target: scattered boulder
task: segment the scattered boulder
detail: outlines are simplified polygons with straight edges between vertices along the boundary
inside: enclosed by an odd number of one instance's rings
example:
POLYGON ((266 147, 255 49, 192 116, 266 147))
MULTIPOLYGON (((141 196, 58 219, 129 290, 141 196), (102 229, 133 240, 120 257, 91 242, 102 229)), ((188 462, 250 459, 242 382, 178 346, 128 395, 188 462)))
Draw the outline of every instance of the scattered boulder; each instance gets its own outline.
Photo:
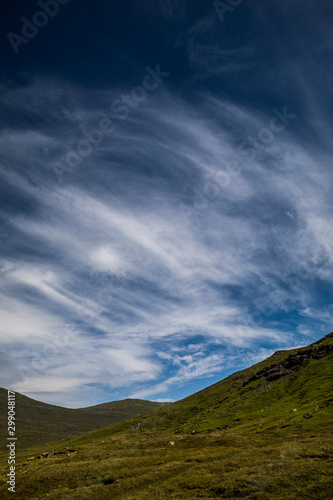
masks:
POLYGON ((166 444, 171 445, 175 445, 175 442, 173 441, 168 441, 168 443, 166 444))
POLYGON ((36 459, 36 457, 31 457, 27 458, 27 461, 31 461, 36 459))
POLYGON ((292 412, 296 412, 298 410, 295 408, 290 411, 292 412))
POLYGON ((102 482, 104 485, 108 485, 113 484, 116 480, 114 478, 110 477, 111 478, 104 478, 102 481, 102 482))
POLYGON ((54 452, 53 455, 66 455, 68 456, 72 454, 77 450, 73 449, 68 449, 64 451, 62 451, 54 452))

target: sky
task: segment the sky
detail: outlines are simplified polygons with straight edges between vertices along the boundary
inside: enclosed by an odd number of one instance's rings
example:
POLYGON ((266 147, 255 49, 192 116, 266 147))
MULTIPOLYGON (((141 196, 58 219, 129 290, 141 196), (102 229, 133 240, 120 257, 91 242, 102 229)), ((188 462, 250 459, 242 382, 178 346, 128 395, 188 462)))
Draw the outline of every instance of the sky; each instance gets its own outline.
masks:
POLYGON ((327 0, 233 0, 223 1, 186 0, 95 0, 12 0, 1 8, 0 152, 0 385, 41 401, 74 408, 127 398, 175 402, 283 349, 307 345, 332 331, 333 307, 332 103, 333 4, 327 0))

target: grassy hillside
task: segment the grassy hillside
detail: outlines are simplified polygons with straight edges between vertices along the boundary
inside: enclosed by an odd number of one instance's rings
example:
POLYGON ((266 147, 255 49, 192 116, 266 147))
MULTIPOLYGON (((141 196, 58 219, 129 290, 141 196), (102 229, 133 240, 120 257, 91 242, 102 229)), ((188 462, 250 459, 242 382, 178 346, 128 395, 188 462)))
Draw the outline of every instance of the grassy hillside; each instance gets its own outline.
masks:
MULTIPOLYGON (((280 351, 267 359, 179 402, 164 406, 150 413, 67 440, 19 453, 16 498, 83 499, 105 499, 142 500, 162 498, 171 499, 245 498, 250 499, 327 499, 332 497, 333 479, 332 475, 333 465, 333 334, 308 347, 291 351, 280 351), (41 452, 49 452, 49 457, 43 457, 41 452)), ((6 462, 3 454, 0 494, 6 499, 6 462)))
POLYGON ((163 406, 149 420, 141 422, 141 426, 148 429, 171 427, 180 432, 209 432, 213 430, 224 430, 237 427, 238 432, 253 432, 259 427, 269 430, 279 427, 285 428, 302 425, 306 419, 315 417, 316 421, 325 420, 327 411, 332 407, 333 397, 333 334, 331 333, 319 341, 307 347, 286 351, 278 351, 267 359, 245 370, 238 372, 215 384, 178 402, 163 406))
MULTIPOLYGON (((62 439, 74 436, 100 427, 105 426, 148 411, 158 408, 160 403, 134 399, 129 399, 102 404, 81 409, 70 409, 44 403, 32 399, 18 393, 16 393, 16 424, 18 443, 18 447, 22 449, 34 445, 62 439)), ((0 388, 0 436, 7 436, 7 390, 0 388)))

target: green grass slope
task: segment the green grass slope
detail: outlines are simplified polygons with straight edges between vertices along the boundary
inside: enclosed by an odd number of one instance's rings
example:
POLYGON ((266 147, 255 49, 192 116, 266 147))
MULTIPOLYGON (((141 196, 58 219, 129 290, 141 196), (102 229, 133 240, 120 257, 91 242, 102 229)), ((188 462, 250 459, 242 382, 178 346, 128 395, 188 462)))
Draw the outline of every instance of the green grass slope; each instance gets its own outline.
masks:
MULTIPOLYGON (((243 498, 268 500, 275 499, 332 499, 333 483, 333 445, 332 441, 333 425, 333 334, 305 348, 276 353, 267 359, 179 402, 163 406, 154 411, 68 440, 18 453, 16 499, 94 499, 99 500, 120 499, 124 500, 179 499, 243 498), (42 452, 48 452, 49 456, 42 456, 42 452)), ((2 453, 0 488, 0 497, 10 498, 6 491, 6 456, 2 453)))
POLYGON ((238 431, 254 432, 259 426, 265 429, 274 429, 280 427, 301 426, 307 418, 315 418, 317 422, 326 418, 325 408, 331 408, 333 400, 333 334, 331 333, 319 341, 307 347, 286 351, 278 351, 267 359, 245 370, 238 372, 215 384, 178 402, 164 406, 158 410, 154 416, 140 423, 142 427, 148 429, 172 427, 176 431, 188 433, 192 431, 198 432, 229 429, 237 427, 238 431))
MULTIPOLYGON (((67 438, 104 426, 108 425, 133 416, 158 408, 161 404, 159 403, 135 399, 129 399, 111 402, 81 409, 71 409, 40 402, 20 394, 16 392, 16 435, 18 439, 18 447, 22 449, 34 445, 67 438)), ((7 436, 7 390, 0 388, 0 436, 7 436)))

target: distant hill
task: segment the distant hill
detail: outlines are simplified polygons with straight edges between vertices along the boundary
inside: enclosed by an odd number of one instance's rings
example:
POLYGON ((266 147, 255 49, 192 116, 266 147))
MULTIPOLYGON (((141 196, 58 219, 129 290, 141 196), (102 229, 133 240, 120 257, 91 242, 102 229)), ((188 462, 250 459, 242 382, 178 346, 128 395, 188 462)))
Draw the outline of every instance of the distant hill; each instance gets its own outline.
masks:
MULTIPOLYGON (((46 498, 107 500, 111 498, 122 500, 142 500, 164 498, 171 500, 205 498, 271 500, 332 499, 333 483, 333 333, 305 348, 277 352, 269 358, 178 402, 164 405, 153 411, 59 442, 31 448, 18 454, 17 476, 19 486, 15 495, 18 500, 46 498)), ((0 454, 1 477, 0 482, 0 496, 6 492, 6 453, 0 454)))
MULTIPOLYGON (((106 403, 81 409, 70 409, 41 402, 35 400, 16 392, 16 435, 18 439, 18 445, 21 449, 34 445, 67 438, 104 426, 120 421, 157 408, 162 404, 160 403, 136 399, 128 399, 106 403)), ((0 388, 0 435, 7 435, 6 425, 7 407, 7 389, 0 388)))

